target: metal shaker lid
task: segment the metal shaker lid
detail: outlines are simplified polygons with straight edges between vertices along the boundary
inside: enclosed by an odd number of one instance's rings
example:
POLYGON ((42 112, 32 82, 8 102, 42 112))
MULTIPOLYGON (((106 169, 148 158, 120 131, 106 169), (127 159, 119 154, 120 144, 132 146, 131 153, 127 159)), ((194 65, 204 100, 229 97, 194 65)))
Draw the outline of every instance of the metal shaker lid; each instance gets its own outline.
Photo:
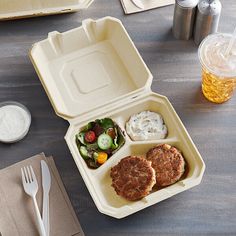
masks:
POLYGON ((192 8, 196 7, 199 1, 200 0, 176 0, 176 2, 180 7, 185 8, 192 8))
POLYGON ((216 15, 220 14, 222 6, 220 1, 218 0, 201 0, 198 5, 198 10, 202 13, 200 14, 209 15, 216 15))

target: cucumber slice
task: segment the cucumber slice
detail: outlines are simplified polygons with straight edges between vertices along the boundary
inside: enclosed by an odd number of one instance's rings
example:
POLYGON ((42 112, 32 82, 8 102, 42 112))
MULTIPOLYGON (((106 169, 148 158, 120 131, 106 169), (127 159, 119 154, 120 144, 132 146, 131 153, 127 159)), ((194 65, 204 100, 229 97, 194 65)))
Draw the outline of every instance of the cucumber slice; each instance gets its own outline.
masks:
POLYGON ((77 139, 81 144, 85 144, 84 136, 85 132, 80 132, 80 133, 76 135, 77 139))
POLYGON ((85 146, 80 146, 80 150, 79 148, 80 153, 82 156, 82 157, 86 159, 89 158, 88 155, 88 151, 85 146))
POLYGON ((97 143, 98 143, 98 147, 103 150, 105 150, 109 149, 112 145, 113 142, 111 137, 109 135, 105 134, 101 134, 98 138, 97 143))

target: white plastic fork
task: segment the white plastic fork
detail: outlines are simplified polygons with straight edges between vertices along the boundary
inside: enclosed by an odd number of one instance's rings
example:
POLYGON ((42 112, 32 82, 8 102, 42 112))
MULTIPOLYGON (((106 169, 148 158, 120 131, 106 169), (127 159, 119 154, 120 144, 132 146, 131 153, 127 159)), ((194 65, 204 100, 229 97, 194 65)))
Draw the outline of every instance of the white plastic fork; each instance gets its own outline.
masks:
POLYGON ((38 190, 38 185, 36 177, 33 170, 32 166, 28 166, 21 168, 22 180, 23 186, 25 191, 28 195, 32 197, 34 205, 37 218, 38 228, 40 235, 41 236, 46 236, 45 230, 42 219, 40 213, 37 203, 36 199, 36 195, 38 190))

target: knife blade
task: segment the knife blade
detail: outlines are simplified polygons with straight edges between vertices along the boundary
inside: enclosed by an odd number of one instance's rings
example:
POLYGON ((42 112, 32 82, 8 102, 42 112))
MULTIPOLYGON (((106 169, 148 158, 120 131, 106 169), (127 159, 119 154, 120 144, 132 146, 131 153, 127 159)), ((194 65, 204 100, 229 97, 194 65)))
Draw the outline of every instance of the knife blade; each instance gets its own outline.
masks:
POLYGON ((51 177, 49 169, 47 163, 43 160, 41 160, 41 167, 42 177, 43 195, 43 205, 42 218, 44 225, 46 233, 47 236, 49 236, 50 227, 49 226, 49 194, 51 186, 51 177))
POLYGON ((137 7, 141 9, 144 9, 144 6, 141 0, 131 0, 132 3, 137 7))

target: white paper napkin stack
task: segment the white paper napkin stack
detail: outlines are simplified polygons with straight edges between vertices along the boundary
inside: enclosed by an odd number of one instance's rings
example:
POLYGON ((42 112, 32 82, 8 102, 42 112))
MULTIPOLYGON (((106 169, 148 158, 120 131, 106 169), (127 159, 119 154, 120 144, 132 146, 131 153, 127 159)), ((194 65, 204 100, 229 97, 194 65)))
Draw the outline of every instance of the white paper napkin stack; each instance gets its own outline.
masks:
POLYGON ((143 9, 138 8, 132 1, 133 0, 121 0, 121 3, 124 9, 126 15, 127 14, 128 14, 140 12, 156 8, 165 6, 170 5, 175 3, 175 0, 141 0, 142 3, 144 7, 143 9))

